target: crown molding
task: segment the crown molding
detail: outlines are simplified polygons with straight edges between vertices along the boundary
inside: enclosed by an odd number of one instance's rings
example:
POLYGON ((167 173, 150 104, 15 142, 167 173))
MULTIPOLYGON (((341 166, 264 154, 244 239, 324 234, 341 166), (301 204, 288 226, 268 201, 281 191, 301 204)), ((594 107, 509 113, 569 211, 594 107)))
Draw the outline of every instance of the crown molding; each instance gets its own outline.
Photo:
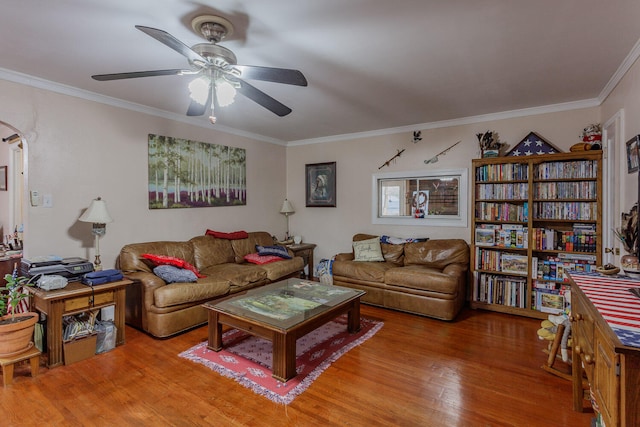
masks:
POLYGON ((602 104, 611 93, 633 65, 640 56, 640 38, 634 46, 630 52, 618 68, 607 84, 603 89, 600 94, 598 98, 599 102, 602 104))
MULTIPOLYGON (((107 96, 70 86, 36 77, 6 69, 0 67, 0 79, 69 96, 142 113, 170 120, 176 121, 211 130, 211 126, 196 118, 192 118, 178 114, 107 96)), ((279 145, 287 145, 284 141, 279 140, 217 124, 214 130, 234 135, 279 145)))
POLYGON ((290 141, 286 146, 295 146, 342 141, 352 139, 369 138, 407 132, 412 132, 417 129, 424 130, 457 126, 521 117, 596 107, 602 103, 597 98, 583 100, 549 105, 508 111, 441 121, 425 123, 399 127, 383 129, 372 131, 338 135, 294 141, 290 141))

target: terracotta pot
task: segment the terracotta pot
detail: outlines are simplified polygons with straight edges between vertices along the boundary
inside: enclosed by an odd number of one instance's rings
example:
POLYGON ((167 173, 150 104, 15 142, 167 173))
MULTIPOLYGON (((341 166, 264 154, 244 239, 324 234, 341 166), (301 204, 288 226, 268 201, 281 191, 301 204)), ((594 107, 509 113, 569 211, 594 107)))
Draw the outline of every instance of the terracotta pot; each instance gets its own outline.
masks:
MULTIPOLYGON (((0 357, 8 357, 22 352, 27 350, 34 345, 32 340, 34 329, 39 316, 38 313, 29 312, 27 313, 20 313, 15 315, 15 319, 27 317, 29 319, 6 324, 0 324, 0 357)), ((12 315, 5 315, 0 320, 10 319, 12 315)))

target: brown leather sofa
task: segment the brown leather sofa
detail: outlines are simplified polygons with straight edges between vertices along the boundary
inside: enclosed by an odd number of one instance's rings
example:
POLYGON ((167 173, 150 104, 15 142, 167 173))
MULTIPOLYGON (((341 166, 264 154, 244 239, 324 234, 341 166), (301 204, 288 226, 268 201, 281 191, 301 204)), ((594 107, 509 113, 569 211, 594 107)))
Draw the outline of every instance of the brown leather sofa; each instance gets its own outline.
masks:
MULTIPOLYGON (((466 300, 466 290, 470 256, 468 243, 461 239, 440 239, 421 242, 394 244, 381 243, 382 255, 386 261, 355 261, 353 252, 336 255, 332 268, 334 285, 349 287, 367 291, 360 301, 365 303, 445 320, 453 320, 461 310, 466 300)), ((353 241, 367 240, 378 236, 366 234, 355 234, 353 241)))
POLYGON ((131 325, 156 337, 167 337, 205 323, 207 319, 207 310, 202 307, 203 303, 289 277, 300 277, 304 267, 304 260, 300 257, 259 265, 248 263, 243 259, 245 255, 256 252, 256 245, 268 246, 273 244, 273 239, 268 232, 249 232, 247 238, 234 240, 218 238, 207 235, 194 237, 188 241, 163 241, 128 244, 121 249, 116 265, 122 270, 126 277, 134 280, 134 284, 128 286, 126 294, 126 322, 131 325), (167 283, 153 273, 153 267, 141 255, 150 254, 177 257, 196 267, 200 273, 206 277, 200 278, 194 283, 167 283))

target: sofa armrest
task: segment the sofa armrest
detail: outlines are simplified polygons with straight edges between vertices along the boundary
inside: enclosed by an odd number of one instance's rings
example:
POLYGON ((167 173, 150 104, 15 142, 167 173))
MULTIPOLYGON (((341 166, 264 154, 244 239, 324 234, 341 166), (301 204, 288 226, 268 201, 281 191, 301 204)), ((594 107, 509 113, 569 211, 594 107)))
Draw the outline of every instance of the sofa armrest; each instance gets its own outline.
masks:
POLYGON ((446 266, 442 271, 445 274, 452 276, 464 276, 464 275, 468 269, 466 265, 457 263, 453 263, 446 266))
POLYGON ((340 253, 336 255, 334 259, 336 261, 350 261, 355 259, 354 254, 352 253, 340 253))
POLYGON ((140 282, 142 290, 142 303, 146 309, 150 308, 154 302, 154 291, 162 286, 166 286, 166 282, 159 277, 152 273, 142 272, 132 272, 126 273, 126 277, 132 280, 135 280, 140 282))

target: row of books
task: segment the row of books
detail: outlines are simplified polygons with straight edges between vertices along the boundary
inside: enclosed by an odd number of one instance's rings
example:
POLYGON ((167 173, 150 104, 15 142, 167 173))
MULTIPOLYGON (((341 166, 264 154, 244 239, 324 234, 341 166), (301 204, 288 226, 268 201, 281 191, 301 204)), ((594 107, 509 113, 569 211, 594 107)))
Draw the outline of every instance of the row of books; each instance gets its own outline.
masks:
POLYGON ((520 204, 488 202, 477 202, 475 207, 476 211, 476 219, 487 221, 511 221, 526 222, 528 219, 528 203, 526 202, 520 204))
POLYGON ((546 280, 558 282, 568 282, 569 280, 565 272, 572 270, 583 272, 591 272, 595 271, 596 265, 596 255, 568 253, 560 253, 556 257, 551 256, 544 258, 532 257, 532 278, 539 280, 546 280))
POLYGON ((576 227, 570 231, 563 231, 547 228, 532 228, 532 248, 540 250, 558 250, 572 252, 596 252, 596 246, 597 236, 594 227, 587 229, 576 227))
POLYGON ((491 304, 497 304, 514 307, 525 308, 526 300, 526 279, 516 277, 502 276, 484 273, 476 273, 476 281, 477 285, 474 289, 473 299, 476 301, 491 304))
POLYGON ((479 246, 494 246, 508 248, 528 248, 528 228, 518 224, 482 224, 475 230, 475 244, 479 246))
POLYGON ((528 200, 528 190, 529 188, 528 183, 492 183, 490 184, 476 184, 476 199, 483 199, 487 200, 504 199, 513 200, 511 199, 522 200, 528 200))
POLYGON ((586 179, 595 178, 597 175, 598 160, 583 160, 581 161, 549 162, 536 165, 534 172, 534 179, 586 179))
POLYGON ((519 180, 528 181, 528 164, 510 163, 507 164, 496 164, 484 165, 476 168, 475 174, 476 176, 476 181, 490 181, 519 180))
POLYGON ((512 254, 512 253, 486 249, 480 247, 476 247, 476 251, 475 266, 476 270, 494 271, 519 275, 528 275, 528 261, 526 255, 512 254))
POLYGON ((534 184, 534 199, 596 199, 597 193, 597 185, 596 181, 566 181, 564 182, 538 182, 534 184))
POLYGON ((561 286, 549 289, 550 288, 535 287, 532 296, 532 308, 543 313, 555 314, 559 314, 570 311, 570 285, 561 285, 561 286))
POLYGON ((555 202, 547 201, 545 202, 534 202, 533 207, 533 214, 535 219, 548 219, 571 220, 578 220, 593 221, 597 220, 597 202, 555 202))

